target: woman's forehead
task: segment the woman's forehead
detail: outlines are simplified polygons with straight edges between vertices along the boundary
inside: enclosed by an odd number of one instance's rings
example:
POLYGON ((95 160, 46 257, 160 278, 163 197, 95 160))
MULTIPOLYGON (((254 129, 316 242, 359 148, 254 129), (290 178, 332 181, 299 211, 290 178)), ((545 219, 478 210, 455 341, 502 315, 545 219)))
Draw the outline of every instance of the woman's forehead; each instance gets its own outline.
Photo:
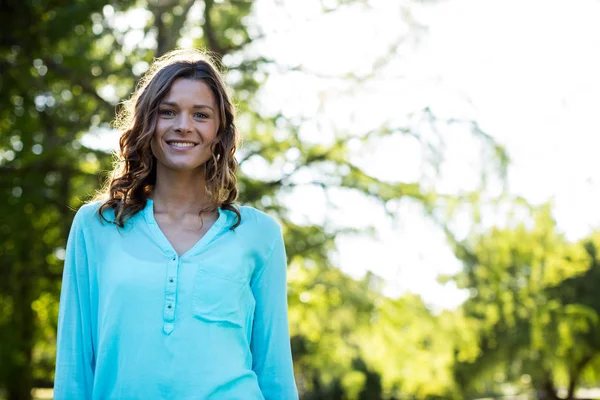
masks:
POLYGON ((214 93, 208 84, 200 79, 176 78, 173 82, 167 93, 161 102, 170 102, 177 103, 181 102, 193 105, 201 105, 215 107, 217 103, 214 93))

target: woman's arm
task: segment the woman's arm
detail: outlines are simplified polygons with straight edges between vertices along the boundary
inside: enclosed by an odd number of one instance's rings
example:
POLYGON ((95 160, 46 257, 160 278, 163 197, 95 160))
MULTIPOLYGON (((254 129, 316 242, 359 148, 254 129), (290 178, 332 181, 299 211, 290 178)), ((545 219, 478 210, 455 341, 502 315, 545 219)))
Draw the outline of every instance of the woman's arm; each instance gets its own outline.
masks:
POLYGON ((58 336, 56 350, 56 367, 54 385, 54 399, 92 399, 92 394, 95 359, 92 338, 90 315, 90 289, 88 263, 81 209, 75 217, 68 239, 63 274, 58 323, 58 336))
POLYGON ((288 400, 299 399, 294 378, 288 322, 287 301, 287 284, 286 280, 287 266, 284 242, 279 228, 277 236, 267 256, 265 264, 261 266, 253 280, 251 285, 256 302, 255 315, 252 334, 251 347, 253 359, 253 369, 258 377, 259 385, 266 400, 288 400))

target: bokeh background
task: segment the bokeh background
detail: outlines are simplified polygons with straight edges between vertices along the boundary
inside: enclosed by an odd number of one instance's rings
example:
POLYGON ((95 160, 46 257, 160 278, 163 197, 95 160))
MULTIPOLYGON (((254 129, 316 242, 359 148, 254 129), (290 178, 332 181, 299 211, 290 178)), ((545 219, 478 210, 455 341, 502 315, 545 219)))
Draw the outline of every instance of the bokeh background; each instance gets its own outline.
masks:
POLYGON ((66 240, 75 210, 92 196, 110 169, 119 136, 110 126, 120 102, 127 98, 152 59, 176 47, 197 47, 211 51, 223 65, 237 107, 244 143, 239 152, 241 203, 258 207, 278 218, 284 229, 289 265, 289 315, 296 379, 302 399, 466 399, 489 398, 549 399, 600 398, 600 240, 600 171, 597 156, 600 128, 600 1, 594 0, 161 0, 1 0, 0 23, 0 399, 52 398, 58 300, 66 240))

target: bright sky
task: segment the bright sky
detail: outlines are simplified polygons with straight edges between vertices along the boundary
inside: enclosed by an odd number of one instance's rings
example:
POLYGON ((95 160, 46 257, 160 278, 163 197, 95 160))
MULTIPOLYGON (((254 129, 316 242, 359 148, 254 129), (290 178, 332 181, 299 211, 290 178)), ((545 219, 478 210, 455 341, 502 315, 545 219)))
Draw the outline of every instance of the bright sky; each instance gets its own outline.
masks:
MULTIPOLYGON (((303 140, 319 142, 331 140, 337 131, 360 135, 385 123, 395 126, 405 126, 408 114, 429 105, 439 117, 475 119, 485 131, 507 147, 512 162, 509 171, 509 190, 537 204, 552 199, 558 224, 571 239, 582 238, 600 223, 600 173, 596 153, 600 146, 600 23, 600 0, 448 0, 433 2, 370 0, 371 7, 351 6, 323 15, 320 7, 329 1, 257 0, 254 21, 268 35, 251 50, 276 59, 280 65, 291 67, 301 64, 310 73, 292 72, 273 67, 265 71, 270 77, 260 95, 263 111, 283 111, 285 115, 307 117, 301 132, 303 140), (389 52, 390 45, 402 37, 409 37, 373 79, 357 84, 338 78, 350 73, 361 76, 369 73, 376 58, 389 52), (406 23, 411 20, 426 27, 423 31, 406 23)), ((442 286, 435 282, 439 273, 454 273, 461 267, 446 246, 442 233, 423 217, 418 207, 409 203, 400 205, 395 223, 386 218, 380 205, 346 192, 332 192, 330 199, 338 209, 328 209, 321 190, 306 186, 287 198, 296 220, 321 223, 326 215, 339 224, 359 227, 376 224, 377 238, 347 237, 338 239, 338 262, 343 271, 359 279, 368 269, 387 280, 386 295, 397 296, 408 290, 422 295, 425 301, 437 308, 457 306, 465 296, 451 285, 442 286)), ((415 140, 398 136, 378 146, 365 147, 353 142, 354 161, 380 179, 410 182, 419 179, 425 164, 415 140)), ((466 130, 459 127, 443 131, 449 159, 435 188, 446 193, 473 189, 477 182, 478 148, 466 130)), ((245 171, 259 176, 272 174, 258 163, 247 163, 245 171)), ((305 174, 299 180, 311 178, 305 174)))
MULTIPOLYGON (((512 161, 509 171, 509 190, 535 203, 553 200, 558 223, 571 239, 582 238, 600 223, 600 172, 596 154, 600 144, 600 23, 600 1, 447 0, 431 4, 411 4, 406 1, 371 1, 372 8, 351 7, 319 17, 317 2, 286 2, 285 13, 268 0, 260 0, 256 16, 265 32, 277 32, 261 43, 260 52, 291 66, 299 64, 320 75, 366 74, 376 57, 385 53, 391 43, 411 31, 402 18, 403 7, 417 23, 428 27, 416 40, 401 46, 393 60, 373 81, 354 86, 344 81, 299 74, 273 76, 264 91, 265 108, 282 109, 289 115, 303 115, 315 122, 306 127, 306 140, 327 140, 335 130, 347 130, 358 134, 386 122, 403 123, 406 113, 430 106, 438 116, 476 119, 487 133, 506 146, 512 161)), ((421 216, 417 207, 409 204, 399 208, 399 226, 394 227, 377 205, 345 194, 332 197, 341 210, 336 213, 338 221, 351 221, 360 227, 374 221, 378 229, 378 238, 343 238, 338 241, 340 267, 352 276, 361 277, 369 269, 388 281, 386 294, 396 296, 407 290, 421 294, 427 302, 437 307, 454 307, 465 297, 451 285, 442 286, 436 283, 437 274, 456 272, 460 266, 445 245, 443 235, 421 216)), ((422 164, 415 143, 404 137, 374 148, 357 148, 355 159, 370 172, 383 179, 406 181, 417 179, 422 164)), ((435 189, 450 192, 473 188, 477 181, 473 167, 477 149, 466 133, 445 131, 449 158, 442 181, 435 189)), ((319 190, 306 188, 290 196, 298 220, 319 221, 325 212, 319 190)))

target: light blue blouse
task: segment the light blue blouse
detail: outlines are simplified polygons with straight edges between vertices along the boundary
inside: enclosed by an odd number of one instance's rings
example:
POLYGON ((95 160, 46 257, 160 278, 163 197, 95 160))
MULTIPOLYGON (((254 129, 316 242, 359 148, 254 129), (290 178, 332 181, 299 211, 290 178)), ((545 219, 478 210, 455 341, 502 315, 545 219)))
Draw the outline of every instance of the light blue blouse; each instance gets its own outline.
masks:
MULTIPOLYGON (((152 199, 148 199, 145 208, 129 219, 123 229, 99 220, 97 210, 99 203, 84 205, 76 214, 68 239, 60 302, 54 399, 146 399, 264 399, 269 400, 298 399, 293 371, 288 324, 286 288, 286 256, 280 226, 272 217, 251 207, 240 207, 242 222, 234 231, 229 229, 236 221, 234 212, 220 209, 218 219, 201 240, 179 257, 155 221, 152 199)), ((111 221, 114 213, 108 210, 104 215, 111 221)))

